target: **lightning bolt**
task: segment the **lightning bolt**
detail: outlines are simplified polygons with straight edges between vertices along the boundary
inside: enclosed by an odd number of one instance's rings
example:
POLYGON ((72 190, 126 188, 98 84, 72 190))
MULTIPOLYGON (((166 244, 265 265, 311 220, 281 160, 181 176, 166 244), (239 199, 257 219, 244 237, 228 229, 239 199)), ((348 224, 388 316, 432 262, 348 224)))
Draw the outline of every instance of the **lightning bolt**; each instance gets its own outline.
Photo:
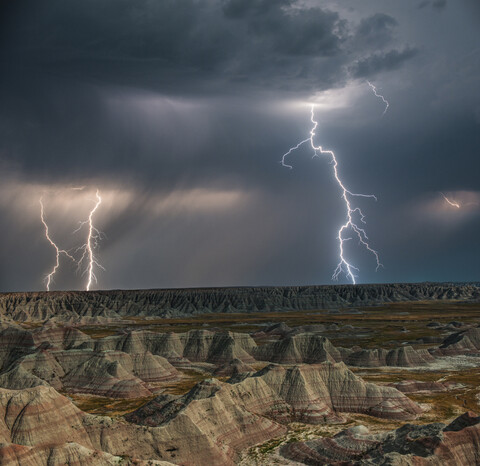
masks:
POLYGON ((378 94, 376 86, 375 86, 371 83, 368 80, 367 82, 368 84, 375 96, 381 99, 385 105, 385 108, 382 114, 382 117, 386 113, 389 107, 389 103, 382 94, 378 94))
POLYGON ((454 201, 449 200, 445 195, 444 193, 439 193, 442 195, 446 202, 452 206, 457 208, 461 208, 461 205, 454 201))
POLYGON ((55 265, 50 273, 46 275, 45 279, 44 279, 47 291, 50 291, 50 285, 53 281, 53 278, 56 272, 60 265, 60 257, 62 254, 70 259, 75 262, 74 257, 70 255, 67 251, 58 247, 54 241, 50 237, 48 224, 46 223, 44 209, 43 201, 42 196, 39 201, 41 208, 41 220, 44 226, 45 230, 45 234, 46 238, 56 251, 56 261, 55 265))
POLYGON ((76 249, 78 251, 82 251, 82 255, 78 263, 79 270, 86 260, 87 265, 82 275, 87 275, 86 291, 89 291, 93 281, 98 282, 94 270, 95 267, 105 270, 103 266, 98 261, 93 251, 97 249, 100 241, 105 236, 94 226, 93 219, 94 215, 102 201, 102 200, 98 190, 96 192, 96 203, 90 212, 87 220, 80 222, 80 226, 74 231, 74 233, 78 232, 84 225, 87 225, 88 231, 87 240, 85 244, 76 249))
POLYGON ((321 145, 316 146, 314 140, 318 123, 315 119, 314 108, 314 105, 311 106, 311 121, 313 125, 310 131, 310 136, 288 150, 282 157, 281 164, 285 167, 292 169, 293 167, 285 162, 286 157, 296 150, 305 143, 309 142, 314 153, 313 157, 319 157, 319 154, 329 156, 333 165, 334 176, 341 191, 346 210, 346 219, 338 231, 337 237, 339 245, 339 262, 332 276, 332 280, 337 280, 342 272, 356 285, 356 276, 354 272, 360 270, 349 262, 345 259, 344 243, 352 239, 344 236, 346 232, 351 231, 357 236, 359 243, 365 247, 375 258, 377 266, 376 271, 381 265, 378 253, 368 245, 368 237, 364 229, 357 224, 358 219, 361 223, 366 224, 365 220, 365 216, 359 207, 352 207, 351 197, 361 197, 377 199, 374 195, 352 193, 351 191, 347 189, 340 178, 338 168, 338 161, 333 151, 329 150, 324 150, 321 145))

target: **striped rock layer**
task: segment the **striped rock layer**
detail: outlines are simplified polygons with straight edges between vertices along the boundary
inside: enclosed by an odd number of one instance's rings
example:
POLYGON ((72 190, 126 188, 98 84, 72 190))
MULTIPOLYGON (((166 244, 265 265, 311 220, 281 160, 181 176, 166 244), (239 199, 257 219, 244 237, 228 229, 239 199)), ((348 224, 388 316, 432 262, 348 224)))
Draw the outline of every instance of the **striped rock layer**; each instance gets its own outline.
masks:
MULTIPOLYGON (((126 417, 126 421, 85 414, 52 387, 41 386, 20 390, 0 389, 0 443, 5 455, 16 461, 23 455, 37 458, 50 452, 67 457, 80 448, 83 456, 107 454, 141 460, 167 461, 188 465, 233 465, 239 452, 251 446, 285 434, 287 429, 284 423, 295 419, 311 423, 338 422, 344 412, 359 412, 382 417, 393 417, 397 419, 413 419, 421 409, 405 396, 393 388, 366 383, 348 370, 344 364, 325 363, 317 365, 286 368, 272 365, 252 375, 241 375, 225 383, 212 378, 199 384, 184 396, 162 395, 126 417)), ((111 457, 105 456, 101 461, 109 461, 111 457)))
POLYGON ((394 431, 380 434, 370 434, 367 428, 363 426, 354 427, 341 432, 332 438, 321 438, 300 442, 295 442, 283 445, 280 449, 280 454, 289 460, 308 465, 335 465, 339 466, 354 465, 367 465, 386 464, 394 466, 443 466, 476 465, 480 464, 480 417, 471 412, 466 412, 447 426, 442 423, 422 425, 416 425, 407 424, 394 431))
POLYGON ((16 321, 43 321, 52 318, 66 322, 78 322, 84 319, 116 319, 126 316, 148 316, 171 317, 214 312, 245 312, 323 309, 356 306, 365 306, 395 302, 427 300, 480 300, 480 288, 474 284, 440 284, 419 283, 414 284, 342 285, 318 286, 260 287, 145 290, 127 290, 80 292, 55 292, 5 293, 0 295, 0 314, 16 321))

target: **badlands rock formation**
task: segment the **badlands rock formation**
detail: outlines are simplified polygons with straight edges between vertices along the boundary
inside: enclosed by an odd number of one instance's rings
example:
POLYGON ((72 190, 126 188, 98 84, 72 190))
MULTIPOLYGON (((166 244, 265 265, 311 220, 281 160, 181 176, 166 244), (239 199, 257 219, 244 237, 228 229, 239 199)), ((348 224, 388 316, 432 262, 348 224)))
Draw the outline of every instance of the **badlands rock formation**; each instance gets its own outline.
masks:
POLYGON ((434 360, 429 352, 406 346, 388 351, 382 349, 372 350, 337 348, 329 340, 318 333, 301 333, 291 332, 278 341, 260 346, 247 334, 241 333, 194 330, 184 333, 158 333, 147 331, 133 331, 117 335, 94 339, 76 329, 67 327, 43 327, 39 329, 27 330, 14 326, 7 326, 0 333, 0 387, 16 389, 45 385, 69 392, 116 398, 136 398, 152 395, 152 383, 172 381, 180 377, 177 369, 193 367, 198 364, 218 377, 227 377, 252 371, 251 365, 257 361, 262 361, 286 364, 315 364, 323 362, 344 362, 351 366, 374 367, 385 366, 412 367, 425 365, 434 360))
POLYGON ((410 346, 404 346, 390 350, 380 349, 349 349, 335 346, 325 337, 317 333, 289 333, 285 338, 256 348, 253 354, 257 360, 269 361, 284 364, 306 363, 311 364, 327 361, 336 362, 344 361, 347 365, 363 367, 379 367, 383 366, 410 367, 424 366, 434 361, 434 357, 425 349, 415 349, 410 346))
POLYGON ((173 363, 181 364, 182 359, 192 362, 206 362, 214 364, 225 364, 236 358, 245 362, 253 362, 254 360, 251 354, 256 346, 255 342, 248 334, 227 332, 213 332, 205 330, 193 330, 185 333, 157 333, 146 331, 129 332, 124 335, 103 338, 80 346, 84 348, 92 348, 97 351, 116 350, 123 351, 128 353, 149 351, 153 354, 163 356, 173 363))
POLYGON ((97 450, 92 450, 74 442, 70 442, 62 445, 44 445, 32 447, 12 444, 0 445, 0 454, 1 464, 13 466, 37 466, 43 464, 50 466, 64 465, 81 466, 116 466, 120 465, 125 466, 172 466, 174 463, 163 461, 148 460, 144 461, 135 459, 131 460, 124 457, 111 455, 107 453, 97 450))
POLYGON ((351 353, 345 360, 347 364, 352 366, 371 367, 389 366, 402 367, 411 367, 424 366, 434 361, 434 358, 427 349, 415 349, 411 346, 403 346, 388 351, 384 349, 362 349, 351 353))
POLYGON ((464 331, 458 332, 448 336, 436 352, 437 354, 448 355, 453 355, 475 353, 480 353, 480 327, 474 327, 464 331))
POLYGON ((231 361, 216 368, 213 374, 216 377, 229 377, 236 376, 243 373, 254 372, 253 368, 249 365, 243 362, 236 358, 231 360, 231 361))
POLYGON ((284 337, 288 335, 293 329, 283 322, 270 325, 263 329, 257 332, 255 332, 252 336, 256 338, 273 337, 284 337))
POLYGON ((126 417, 129 423, 104 417, 85 414, 51 387, 41 386, 20 390, 0 389, 0 443, 4 455, 16 461, 24 455, 39 458, 52 452, 66 459, 77 450, 87 459, 95 455, 107 464, 112 458, 106 454, 148 460, 166 460, 182 464, 202 464, 225 465, 232 464, 240 451, 255 444, 286 433, 283 423, 294 419, 313 423, 338 422, 344 412, 367 413, 374 416, 398 419, 412 419, 422 411, 417 405, 395 389, 367 383, 349 371, 343 363, 337 364, 326 363, 316 366, 299 366, 288 369, 272 365, 250 376, 241 376, 226 383, 211 378, 199 384, 184 396, 161 395, 126 417))
POLYGON ((180 373, 164 358, 158 355, 154 355, 142 347, 136 351, 132 346, 129 353, 120 351, 95 349, 96 343, 89 337, 76 329, 60 328, 27 331, 13 326, 4 329, 0 334, 0 388, 20 389, 42 385, 50 385, 56 389, 115 398, 136 398, 153 394, 146 385, 153 382, 163 382, 177 379, 180 373))
POLYGON ((409 423, 394 431, 382 434, 371 435, 365 426, 357 426, 341 432, 332 438, 320 438, 304 442, 297 442, 284 445, 281 449, 281 454, 288 459, 304 464, 311 465, 327 464, 340 466, 349 464, 362 465, 372 465, 377 464, 405 466, 427 466, 438 465, 444 466, 475 465, 480 464, 480 419, 473 413, 469 412, 461 416, 447 426, 441 423, 414 426, 409 423))
MULTIPOLYGON (((251 447, 269 441, 277 442, 305 424, 332 424, 320 429, 339 431, 338 423, 376 422, 376 431, 386 424, 373 418, 381 418, 399 425, 407 421, 425 422, 425 417, 437 415, 434 407, 426 413, 411 399, 431 401, 434 396, 471 408, 477 389, 463 373, 461 386, 448 374, 425 378, 439 382, 414 380, 419 370, 437 371, 447 361, 468 359, 469 369, 477 358, 443 358, 452 355, 480 355, 480 328, 470 313, 461 318, 465 323, 433 316, 444 323, 426 328, 426 319, 419 326, 427 329, 428 350, 410 346, 403 337, 387 349, 344 348, 333 344, 325 334, 350 347, 349 337, 362 333, 364 339, 370 335, 367 324, 359 323, 357 314, 370 312, 345 307, 406 300, 445 299, 480 300, 478 285, 402 285, 215 289, 72 293, 17 293, 0 295, 0 464, 22 465, 73 464, 86 465, 135 464, 232 465, 251 447), (139 330, 153 318, 214 312, 282 311, 292 309, 315 309, 333 307, 340 316, 309 325, 308 312, 292 325, 270 323, 252 335, 221 330, 193 330, 182 333, 139 330), (85 329, 92 338, 74 325, 115 320, 111 326, 85 329), (113 417, 86 414, 72 402, 95 412, 109 412, 113 417), (366 382, 352 371, 380 380, 380 385, 366 382), (355 314, 356 322, 343 321, 340 315, 355 314), (145 323, 140 319, 119 321, 127 316, 145 316, 145 323)), ((373 434, 358 426, 333 437, 286 444, 280 451, 287 458, 307 464, 390 464, 394 465, 479 464, 479 419, 472 414, 458 418, 453 424, 409 425, 385 434, 373 434)), ((388 330, 410 325, 416 331, 418 325, 408 317, 388 330)), ((472 309, 471 303, 463 305, 467 313, 472 309)), ((225 326, 232 329, 231 318, 225 326)))
POLYGON ((246 312, 319 309, 355 306, 366 306, 391 302, 441 299, 480 300, 480 288, 473 284, 458 285, 422 283, 418 284, 346 285, 330 286, 231 288, 177 289, 130 291, 60 292, 38 293, 7 293, 0 295, 0 315, 15 321, 45 321, 51 318, 68 323, 108 320, 120 318, 124 316, 148 316, 171 317, 210 312, 246 312))
POLYGON ((257 360, 269 361, 277 363, 288 364, 304 363, 313 364, 327 361, 334 362, 340 362, 349 352, 336 348, 326 337, 313 333, 301 333, 303 334, 290 335, 278 341, 257 347, 254 354, 257 360))
POLYGON ((456 385, 452 383, 446 383, 430 381, 404 380, 403 381, 389 384, 403 393, 434 392, 440 392, 448 390, 456 387, 456 385))
MULTIPOLYGON (((383 387, 368 383, 356 376, 342 363, 325 363, 317 365, 298 365, 288 368, 278 365, 271 365, 253 374, 240 375, 232 378, 224 384, 214 380, 206 380, 186 395, 176 398, 160 396, 127 417, 134 422, 147 425, 160 425, 171 419, 172 414, 183 413, 193 401, 208 399, 208 403, 229 404, 233 402, 237 409, 242 409, 283 422, 296 420, 313 424, 339 421, 342 413, 361 413, 389 419, 412 419, 422 411, 417 405, 397 390, 390 387, 383 387)), ((199 404, 195 403, 195 410, 199 410, 199 404)))
POLYGON ((33 464, 63 464, 50 462, 51 456, 47 456, 47 462, 42 463, 42 458, 52 453, 61 458, 80 452, 79 464, 114 464, 118 456, 130 459, 126 464, 169 464, 166 458, 178 460, 187 464, 196 464, 195 459, 213 458, 212 464, 231 464, 230 460, 223 452, 210 442, 207 437, 192 426, 191 430, 183 429, 182 421, 168 428, 145 428, 104 417, 88 415, 79 410, 65 397, 57 393, 52 387, 39 387, 17 391, 0 389, 0 458, 8 458, 12 463, 25 464, 31 459, 33 464), (92 458, 99 459, 99 462, 87 463, 92 458), (145 461, 139 463, 138 459, 145 461))
POLYGON ((128 333, 94 340, 76 329, 56 327, 39 330, 25 330, 13 325, 0 331, 0 387, 18 389, 48 384, 55 388, 72 392, 116 398, 135 398, 152 395, 148 384, 176 380, 180 375, 171 363, 179 367, 187 367, 196 362, 207 363, 219 369, 218 376, 228 376, 252 369, 247 365, 255 361, 251 355, 256 345, 249 335, 220 332, 215 333, 201 330, 178 334, 172 333, 162 334, 144 331, 128 333))

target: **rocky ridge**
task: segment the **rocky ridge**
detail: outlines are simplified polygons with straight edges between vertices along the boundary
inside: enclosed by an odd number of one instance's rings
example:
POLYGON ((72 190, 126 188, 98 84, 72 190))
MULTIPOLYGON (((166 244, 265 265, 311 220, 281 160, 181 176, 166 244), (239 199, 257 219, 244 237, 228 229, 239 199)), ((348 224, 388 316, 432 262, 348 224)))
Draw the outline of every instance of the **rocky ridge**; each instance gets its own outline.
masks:
POLYGON ((412 367, 425 366, 436 360, 427 349, 415 349, 411 346, 407 345, 389 350, 381 349, 369 349, 336 347, 325 337, 318 333, 302 333, 290 332, 287 336, 277 341, 260 346, 255 349, 253 354, 257 360, 261 360, 284 364, 306 363, 311 364, 327 361, 336 362, 342 361, 351 366, 364 367, 379 367, 383 366, 406 367, 412 367))
POLYGON ((95 341, 78 330, 69 328, 52 328, 29 331, 14 326, 6 328, 0 332, 0 387, 15 389, 19 389, 41 385, 50 385, 56 389, 114 398, 135 398, 152 395, 148 383, 171 381, 179 378, 180 374, 166 359, 143 348, 136 352, 134 347, 130 353, 116 350, 95 350, 95 341))
MULTIPOLYGON (((127 332, 117 335, 94 339, 74 328, 49 326, 27 331, 17 326, 6 326, 0 333, 0 387, 18 389, 40 385, 50 385, 58 390, 115 398, 138 398, 144 396, 151 396, 154 391, 151 384, 176 380, 181 376, 178 369, 199 367, 203 371, 207 370, 218 377, 227 377, 252 371, 252 364, 259 362, 293 365, 343 362, 350 366, 363 367, 424 367, 436 360, 426 349, 416 349, 407 345, 389 350, 335 347, 327 338, 318 333, 299 333, 293 330, 279 340, 258 346, 249 334, 229 332, 214 332, 206 330, 194 330, 184 333, 157 333, 143 330, 127 332)), ((447 338, 441 348, 458 345, 449 341, 465 341, 465 335, 474 334, 479 329, 473 328, 462 334, 447 338)), ((441 350, 431 350, 435 354, 441 350)))
POLYGON ((227 382, 211 379, 198 384, 184 396, 161 395, 126 417, 128 423, 106 417, 85 414, 52 387, 41 386, 20 390, 0 389, 0 448, 16 462, 21 455, 27 456, 37 451, 39 456, 54 451, 66 457, 79 449, 86 458, 96 455, 107 464, 111 458, 102 454, 149 460, 166 460, 182 464, 202 464, 225 465, 232 464, 240 451, 259 442, 284 434, 286 430, 284 423, 294 419, 300 419, 312 423, 339 422, 344 412, 360 412, 379 417, 392 417, 396 419, 412 419, 421 412, 420 407, 392 387, 381 387, 364 381, 349 371, 343 363, 337 364, 325 363, 320 365, 298 366, 289 369, 273 365, 253 374, 234 378, 227 382))
MULTIPOLYGON (((169 420, 172 412, 183 412, 195 400, 209 399, 213 402, 213 398, 223 405, 229 400, 235 400, 236 408, 240 408, 283 422, 291 422, 295 420, 312 424, 334 422, 342 420, 341 413, 362 413, 382 418, 399 419, 412 419, 421 412, 420 408, 397 390, 365 382, 353 374, 343 363, 333 364, 328 362, 317 365, 297 365, 289 368, 279 365, 270 365, 256 373, 244 374, 232 378, 224 384, 214 380, 208 380, 200 384, 192 391, 182 397, 176 398, 161 396, 153 400, 127 418, 131 421, 146 425, 160 425, 169 420)), ((195 410, 200 409, 197 402, 195 410)))
POLYGON ((480 418, 472 412, 467 412, 456 419, 449 425, 438 423, 423 425, 415 425, 407 424, 394 431, 380 434, 371 434, 365 426, 357 426, 343 431, 332 438, 320 438, 303 442, 294 442, 281 447, 280 452, 285 458, 307 465, 370 465, 379 464, 401 466, 451 466, 480 464, 480 418))
POLYGON ((435 353, 441 355, 447 355, 470 354, 480 353, 480 327, 474 327, 466 330, 454 333, 448 336, 443 342, 435 353))
POLYGON ((115 291, 0 293, 0 316, 17 321, 45 321, 52 318, 69 323, 118 319, 125 316, 146 316, 171 317, 214 312, 249 312, 322 309, 357 306, 368 306, 393 302, 427 300, 480 300, 480 287, 475 284, 427 283, 409 284, 349 285, 263 287, 213 288, 115 291))

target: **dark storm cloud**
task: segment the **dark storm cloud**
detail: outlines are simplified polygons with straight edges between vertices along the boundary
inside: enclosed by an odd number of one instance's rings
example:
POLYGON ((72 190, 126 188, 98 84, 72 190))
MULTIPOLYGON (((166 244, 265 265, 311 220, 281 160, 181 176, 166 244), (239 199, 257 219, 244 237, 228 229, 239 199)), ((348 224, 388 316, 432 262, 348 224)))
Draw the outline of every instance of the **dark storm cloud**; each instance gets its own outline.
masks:
POLYGON ((436 0, 432 2, 432 7, 438 10, 441 10, 445 8, 447 3, 447 1, 445 0, 436 0))
POLYGON ((352 76, 359 78, 363 78, 371 76, 384 71, 392 71, 398 69, 406 61, 417 55, 418 51, 416 48, 411 47, 407 47, 402 50, 393 49, 385 53, 377 53, 358 60, 351 68, 352 76))
MULTIPOLYGON (((224 4, 225 17, 244 22, 248 33, 257 37, 260 41, 264 41, 268 50, 283 55, 296 55, 301 57, 310 55, 323 56, 330 56, 339 52, 344 32, 345 21, 340 21, 339 14, 317 8, 290 10, 293 5, 292 1, 280 1, 256 0, 246 1, 232 0, 224 4)), ((254 43, 252 49, 260 43, 254 43)))
POLYGON ((432 0, 425 0, 427 1, 422 1, 418 6, 419 9, 422 9, 426 7, 431 7, 436 10, 439 11, 443 10, 446 6, 447 2, 446 0, 436 0, 430 1, 432 0))
MULTIPOLYGON (((419 11, 416 3, 369 1, 328 2, 283 0, 85 0, 15 1, 0 13, 0 220, 5 233, 0 251, 0 290, 42 288, 41 278, 53 259, 38 217, 38 198, 44 191, 49 222, 59 241, 72 242, 70 225, 83 218, 97 186, 105 197, 97 221, 107 235, 98 254, 108 271, 100 273, 99 288, 328 283, 337 261, 336 228, 343 222, 344 209, 327 158, 312 159, 306 144, 292 157, 293 171, 279 165, 282 154, 309 134, 311 122, 307 102, 318 102, 318 141, 339 153, 341 175, 352 190, 377 194, 379 201, 359 200, 368 216, 367 231, 387 268, 376 274, 370 255, 361 253, 352 240, 347 244, 349 257, 361 268, 361 282, 425 279, 467 279, 475 276, 476 262, 468 259, 480 253, 472 238, 479 227, 475 209, 454 218, 437 198, 439 190, 464 199, 478 197, 478 147, 478 53, 473 49, 478 33, 457 3, 448 5, 433 23, 431 8, 441 9, 440 2, 431 2, 419 11), (383 105, 363 80, 373 80, 390 100, 390 109, 382 118, 383 105), (452 273, 434 257, 440 251, 452 266, 452 273), (453 239, 463 242, 452 256, 448 251, 453 239), (85 185, 90 195, 70 191, 72 186, 85 185)), ((67 268, 56 284, 60 288, 79 287, 82 279, 67 268)))
MULTIPOLYGON (((147 113, 139 107, 149 108, 148 92, 173 95, 180 98, 258 93, 290 92, 293 96, 307 95, 313 91, 340 86, 349 80, 348 64, 369 51, 373 53, 390 43, 398 23, 392 16, 378 13, 364 17, 358 23, 342 19, 339 13, 317 7, 299 8, 293 0, 207 1, 148 1, 102 0, 69 1, 54 0, 48 5, 32 2, 9 8, 11 22, 5 31, 5 39, 0 45, 0 56, 6 64, 6 71, 0 78, 0 122, 0 150, 28 174, 47 180, 109 173, 114 163, 117 175, 138 177, 150 184, 153 179, 165 189, 178 182, 178 173, 190 181, 207 176, 211 168, 226 163, 211 156, 223 142, 216 139, 213 146, 194 146, 189 151, 206 161, 193 172, 175 156, 186 148, 169 136, 177 130, 170 122, 176 111, 172 106, 170 113, 147 113), (158 147, 163 147, 172 157, 158 172, 158 147), (113 110, 109 102, 117 97, 125 104, 113 110)), ((359 62, 357 74, 363 77, 400 64, 393 51, 378 57, 374 55, 359 62)), ((226 173, 242 173, 245 166, 231 161, 226 173)), ((214 122, 220 135, 230 130, 219 131, 227 120, 214 122)), ((235 118, 235 111, 228 114, 230 121, 235 118)))
POLYGON ((281 88, 318 90, 347 80, 346 65, 358 59, 358 49, 375 51, 390 42, 396 22, 391 16, 378 13, 361 20, 359 26, 343 18, 336 12, 316 6, 299 8, 294 0, 204 1, 186 0, 182 1, 164 0, 158 2, 119 0, 94 0, 76 1, 52 0, 48 5, 33 1, 19 4, 8 11, 12 23, 4 30, 4 39, 0 45, 0 55, 9 67, 25 65, 71 77, 97 79, 111 83, 145 85, 168 91, 179 89, 184 93, 186 87, 192 91, 209 88, 218 93, 222 85, 225 92, 232 92, 231 83, 238 82, 245 88, 281 88))
POLYGON ((377 13, 369 17, 362 19, 356 31, 355 38, 355 42, 357 46, 363 46, 368 45, 369 47, 382 48, 389 44, 392 41, 395 28, 398 26, 398 23, 392 16, 381 13, 377 13))
POLYGON ((462 6, 466 6, 469 10, 469 11, 474 17, 478 22, 480 19, 480 3, 476 0, 461 0, 462 6))
POLYGON ((243 18, 248 16, 252 17, 267 16, 280 10, 280 9, 291 5, 291 0, 270 0, 272 1, 264 0, 225 0, 223 3, 223 11, 227 17, 236 18, 243 18))
POLYGON ((17 7, 22 30, 8 31, 6 53, 14 60, 28 57, 29 61, 51 67, 57 66, 64 69, 66 64, 78 63, 74 70, 87 74, 97 72, 102 75, 102 62, 114 62, 131 72, 137 67, 159 73, 160 87, 164 78, 177 79, 185 72, 191 81, 213 78, 219 73, 226 78, 244 77, 262 73, 261 61, 283 75, 292 73, 292 61, 300 62, 296 55, 330 56, 339 52, 341 29, 338 15, 318 8, 291 10, 292 2, 247 2, 239 8, 234 2, 225 3, 187 0, 183 1, 135 2, 120 0, 88 0, 83 2, 55 1, 46 6, 33 1, 29 9, 17 7))
MULTIPOLYGON (((129 174, 145 179, 164 177, 163 187, 171 185, 180 171, 185 178, 199 178, 213 166, 218 166, 217 160, 208 163, 215 151, 210 147, 192 147, 198 157, 208 161, 192 174, 173 155, 170 163, 165 163, 160 176, 156 170, 158 147, 170 148, 172 154, 183 150, 180 144, 171 141, 166 126, 175 133, 168 114, 145 117, 131 97, 140 89, 183 98, 224 94, 273 93, 279 89, 297 96, 332 87, 338 87, 348 81, 348 65, 369 51, 374 53, 389 43, 398 24, 392 16, 377 13, 361 19, 358 24, 341 18, 339 13, 316 7, 298 8, 293 0, 207 1, 158 1, 94 0, 76 1, 53 0, 48 5, 34 1, 10 6, 0 48, 0 58, 5 64, 5 72, 0 77, 0 94, 2 105, 0 112, 0 150, 28 174, 48 180, 63 177, 109 173, 114 162, 116 173, 129 174), (116 94, 127 103, 120 109, 112 110, 107 103, 116 94), (154 119, 159 130, 143 131, 141 125, 150 125, 154 119), (137 116, 124 122, 124 114, 137 116)), ((366 58, 359 62, 357 74, 363 77, 394 66, 391 61, 403 53, 393 51, 383 56, 366 58)), ((228 172, 242 172, 245 167, 230 165, 228 172)), ((218 120, 218 129, 226 123, 218 120)))

